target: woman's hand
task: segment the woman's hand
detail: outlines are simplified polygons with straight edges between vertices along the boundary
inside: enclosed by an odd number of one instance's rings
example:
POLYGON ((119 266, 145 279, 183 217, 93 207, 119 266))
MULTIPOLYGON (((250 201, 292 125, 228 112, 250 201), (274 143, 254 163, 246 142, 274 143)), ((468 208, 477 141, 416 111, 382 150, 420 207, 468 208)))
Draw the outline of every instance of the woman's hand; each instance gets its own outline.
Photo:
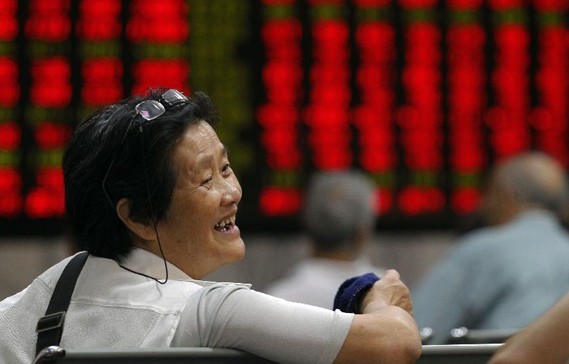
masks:
POLYGON ((412 315, 413 306, 409 291, 406 285, 400 280, 400 276, 398 272, 394 270, 388 270, 381 279, 376 282, 365 295, 360 304, 360 312, 365 313, 369 313, 377 310, 385 306, 396 306, 403 309, 412 315))
POLYGON ((338 356, 335 363, 353 363, 356 356, 358 363, 375 363, 406 364, 415 363, 421 353, 421 340, 417 326, 412 316, 412 303, 409 290, 401 280, 398 272, 394 270, 388 270, 383 277, 372 286, 360 302, 360 314, 355 315, 350 331, 338 356))

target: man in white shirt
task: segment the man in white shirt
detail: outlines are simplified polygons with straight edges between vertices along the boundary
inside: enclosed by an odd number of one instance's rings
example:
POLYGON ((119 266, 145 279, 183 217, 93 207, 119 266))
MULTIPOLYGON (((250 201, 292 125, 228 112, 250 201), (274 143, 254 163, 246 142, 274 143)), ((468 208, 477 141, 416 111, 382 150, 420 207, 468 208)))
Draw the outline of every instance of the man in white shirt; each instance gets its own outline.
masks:
POLYGON ((298 264, 288 276, 274 283, 266 289, 266 293, 295 302, 300 302, 325 308, 332 309, 334 298, 339 286, 347 279, 370 272, 381 276, 384 270, 371 264, 361 255, 373 232, 377 200, 372 183, 363 173, 351 171, 325 172, 314 175, 307 190, 303 214, 303 221, 306 233, 311 241, 311 256, 298 264))

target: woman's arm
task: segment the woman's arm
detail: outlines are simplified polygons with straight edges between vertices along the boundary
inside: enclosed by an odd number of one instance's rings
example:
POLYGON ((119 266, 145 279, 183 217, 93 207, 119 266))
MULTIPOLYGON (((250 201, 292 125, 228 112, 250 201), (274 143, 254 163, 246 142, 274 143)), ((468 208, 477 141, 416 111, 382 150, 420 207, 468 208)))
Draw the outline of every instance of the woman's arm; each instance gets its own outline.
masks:
POLYGON ((421 354, 421 341, 417 326, 412 316, 412 305, 408 288, 400 281, 399 274, 393 270, 388 270, 385 274, 367 293, 361 303, 362 314, 355 315, 346 339, 334 363, 353 363, 356 357, 358 363, 414 363, 421 354))
POLYGON ((216 284, 200 289, 184 310, 171 346, 197 346, 235 348, 278 362, 297 363, 334 363, 413 363, 420 354, 421 346, 418 330, 410 313, 412 309, 408 288, 399 280, 398 272, 389 271, 367 292, 360 305, 363 314, 351 314, 288 301, 274 297, 234 284, 216 284))
POLYGON ((562 364, 566 363, 569 358, 569 346, 566 339, 569 338, 569 293, 547 312, 510 339, 506 341, 505 345, 493 356, 489 364, 502 364, 515 363, 519 364, 532 363, 548 363, 553 364, 558 363, 562 364))

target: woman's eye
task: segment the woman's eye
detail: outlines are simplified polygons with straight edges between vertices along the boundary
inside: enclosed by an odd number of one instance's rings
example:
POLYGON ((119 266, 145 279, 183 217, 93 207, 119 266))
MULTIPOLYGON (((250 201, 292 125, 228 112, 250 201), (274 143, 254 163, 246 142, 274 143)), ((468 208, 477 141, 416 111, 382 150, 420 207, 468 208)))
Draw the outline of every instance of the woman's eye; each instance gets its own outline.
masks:
POLYGON ((207 185, 211 183, 212 181, 212 177, 209 177, 207 178, 202 181, 202 185, 207 185))
POLYGON ((222 171, 223 172, 227 172, 231 170, 231 167, 229 163, 227 163, 223 166, 222 171))

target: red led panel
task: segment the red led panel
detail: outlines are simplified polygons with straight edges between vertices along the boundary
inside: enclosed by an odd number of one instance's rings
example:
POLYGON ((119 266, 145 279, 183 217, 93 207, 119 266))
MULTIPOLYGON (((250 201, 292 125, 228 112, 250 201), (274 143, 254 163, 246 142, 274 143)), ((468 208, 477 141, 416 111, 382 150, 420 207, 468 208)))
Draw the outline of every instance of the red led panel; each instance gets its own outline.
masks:
POLYGON ((63 190, 55 190, 51 188, 39 187, 34 187, 26 196, 24 207, 24 213, 31 218, 36 218, 40 219, 44 218, 48 218, 56 216, 62 217, 65 213, 64 198, 64 194, 63 190))
POLYGON ((30 94, 31 101, 35 104, 44 107, 64 108, 70 104, 72 93, 70 61, 63 57, 52 57, 54 58, 41 59, 34 61, 31 67, 32 83, 30 94))
POLYGON ((0 41, 13 41, 17 35, 18 31, 17 12, 17 4, 16 0, 5 0, 0 3, 0 41))
MULTIPOLYGON (((357 23, 354 32, 355 44, 360 63, 355 72, 356 91, 359 101, 352 109, 351 121, 357 131, 357 141, 358 145, 357 158, 360 167, 369 173, 372 177, 389 175, 394 176, 394 170, 398 164, 394 119, 394 111, 396 98, 395 89, 397 78, 393 72, 396 60, 395 29, 388 21, 380 19, 366 19, 365 15, 369 10, 377 13, 389 11, 390 1, 358 1, 356 10, 357 14, 362 20, 357 23)), ((376 178, 377 184, 378 213, 383 216, 394 209, 394 192, 392 183, 384 178, 376 178)))
POLYGON ((188 10, 188 5, 186 1, 182 0, 159 1, 147 0, 132 0, 130 5, 131 13, 131 17, 127 25, 127 36, 129 40, 135 43, 146 42, 169 43, 176 43, 185 41, 188 37, 190 28, 185 16, 188 10))
MULTIPOLYGON (((486 66, 486 49, 487 35, 480 18, 482 2, 478 1, 456 1, 449 5, 452 9, 451 17, 460 18, 467 10, 472 15, 469 22, 456 22, 448 29, 445 40, 447 48, 446 57, 448 66, 447 77, 448 94, 447 99, 448 108, 447 113, 449 148, 449 161, 451 168, 451 176, 450 209, 459 215, 470 213, 478 207, 480 186, 465 185, 466 181, 474 180, 468 176, 479 176, 483 174, 487 166, 487 155, 485 151, 482 121, 487 101, 486 92, 487 87, 486 66)), ((480 181, 481 177, 475 180, 480 181)))
POLYGON ((378 207, 377 211, 380 216, 384 214, 389 213, 393 207, 393 194, 391 190, 387 189, 378 189, 376 192, 376 199, 379 200, 378 207))
POLYGON ((73 21, 71 17, 72 5, 70 0, 30 0, 27 4, 26 18, 23 22, 23 33, 26 44, 22 45, 26 55, 25 62, 19 64, 26 69, 18 69, 26 81, 20 97, 24 106, 23 121, 30 133, 22 135, 21 144, 28 151, 16 158, 25 157, 19 163, 26 181, 17 199, 20 203, 20 213, 33 221, 45 219, 62 219, 64 212, 63 182, 61 178, 53 180, 47 184, 44 171, 49 169, 61 176, 60 159, 73 127, 70 118, 74 106, 72 102, 74 93, 73 76, 73 68, 76 61, 72 59, 71 46, 73 21))
POLYGON ((413 186, 404 188, 399 194, 399 208, 406 214, 413 216, 428 213, 433 213, 442 210, 446 204, 445 196, 441 190, 436 188, 430 187, 423 188, 413 186))
POLYGON ((15 59, 10 57, 0 57, 0 106, 7 107, 12 107, 19 101, 20 93, 20 85, 18 81, 19 72, 18 65, 15 59))
POLYGON ((399 1, 402 7, 407 9, 418 8, 432 7, 437 5, 438 0, 401 0, 399 1))
POLYGON ((68 140, 72 133, 72 127, 69 125, 50 122, 43 123, 35 129, 34 136, 37 144, 39 148, 44 149, 64 148, 68 140))
POLYGON ((19 125, 14 122, 4 122, 0 124, 0 150, 13 150, 17 149, 20 145, 21 139, 21 129, 19 125))
POLYGON ((155 88, 159 86, 177 89, 185 93, 189 93, 189 88, 187 82, 190 71, 190 65, 185 59, 170 59, 166 60, 152 59, 146 59, 140 61, 135 65, 134 70, 135 83, 133 87, 132 92, 136 94, 144 93, 149 88, 155 88))
MULTIPOLYGON (((21 195, 22 180, 20 172, 14 169, 15 168, 0 167, 0 218, 4 217, 9 218, 17 217, 21 211, 22 206, 21 195)), ((4 148, 0 145, 0 150, 4 148)))
POLYGON ((312 43, 311 52, 313 62, 308 72, 310 76, 311 88, 308 97, 309 102, 304 111, 304 122, 309 128, 307 139, 312 156, 312 164, 319 170, 341 170, 349 168, 353 163, 354 158, 350 146, 350 106, 352 93, 349 82, 350 69, 349 64, 349 51, 348 44, 350 31, 346 20, 340 15, 344 5, 344 1, 319 1, 314 3, 315 14, 319 14, 320 9, 334 9, 338 15, 333 17, 315 16, 311 25, 310 34, 312 43))
POLYGON ((0 191, 7 192, 16 191, 20 189, 22 184, 21 177, 19 173, 13 169, 9 168, 0 168, 0 191))
POLYGON ((36 39, 51 42, 63 42, 69 39, 71 28, 71 19, 69 18, 70 4, 70 0, 29 0, 29 14, 25 24, 25 32, 26 36, 32 39, 36 39))
POLYGON ((560 11, 567 10, 569 7, 569 3, 563 0, 533 0, 531 1, 533 6, 540 11, 560 11))
POLYGON ((368 171, 372 173, 382 172, 387 170, 391 170, 395 165, 396 161, 396 157, 391 150, 379 150, 374 148, 370 148, 362 147, 360 154, 360 162, 363 168, 368 171))
POLYGON ((502 10, 506 10, 514 8, 519 8, 525 5, 526 5, 527 1, 525 0, 489 0, 490 7, 494 9, 499 11, 502 10))
POLYGON ((381 226, 391 228, 425 226, 449 227, 457 217, 477 209, 483 177, 495 162, 519 152, 538 148, 569 166, 569 104, 569 1, 557 0, 258 0, 220 5, 210 0, 1 0, 0 5, 0 232, 17 226, 12 221, 62 223, 64 195, 60 159, 75 125, 91 111, 152 87, 178 88, 189 95, 191 89, 207 92, 219 107, 223 121, 219 127, 220 137, 227 143, 244 191, 240 225, 251 229, 293 226, 302 204, 305 183, 313 171, 361 169, 375 182, 381 226))
POLYGON ((392 0, 354 0, 354 3, 358 6, 362 8, 372 8, 386 6, 390 4, 392 0))
POLYGON ((299 148, 299 139, 300 105, 302 94, 301 87, 303 80, 301 38, 303 34, 302 25, 297 18, 294 1, 264 1, 261 9, 266 15, 261 22, 261 44, 266 58, 261 70, 264 97, 256 112, 261 131, 260 139, 264 150, 264 162, 268 168, 261 174, 267 181, 258 196, 257 205, 262 214, 273 217, 288 216, 297 213, 301 205, 301 194, 297 183, 303 161, 303 154, 299 148), (292 182, 280 179, 281 175, 293 176, 292 182), (287 15, 275 16, 269 15, 279 11, 287 15))
POLYGON ((479 189, 470 187, 472 188, 464 188, 456 189, 453 193, 451 199, 451 205, 454 211, 460 214, 466 214, 476 210, 479 206, 480 201, 481 197, 479 189))
POLYGON ((468 10, 479 9, 481 5, 483 5, 484 0, 447 0, 446 3, 449 8, 455 10, 468 10))
MULTIPOLYGON (((568 130, 567 119, 569 112, 566 100, 569 88, 567 65, 567 29, 559 24, 549 24, 544 22, 538 29, 539 48, 538 67, 535 77, 535 86, 539 93, 538 105, 532 112, 528 120, 536 135, 536 144, 538 148, 557 158, 565 165, 569 165, 569 153, 566 135, 568 130)), ((536 5, 543 14, 550 14, 556 11, 560 14, 562 9, 567 9, 567 3, 558 1, 546 1, 536 5)))
POLYGON ((189 79, 191 66, 188 59, 177 56, 165 57, 160 55, 161 52, 175 52, 172 54, 182 54, 190 35, 190 26, 188 19, 189 3, 183 0, 158 1, 144 0, 132 0, 129 6, 129 18, 126 24, 126 38, 131 44, 131 51, 137 55, 133 65, 132 75, 134 80, 131 92, 137 94, 143 93, 149 88, 161 87, 178 89, 186 94, 190 94, 189 79))
POLYGON ((122 4, 121 0, 82 0, 79 5, 79 17, 75 29, 76 36, 84 45, 84 50, 81 54, 80 72, 81 76, 81 87, 80 92, 82 108, 88 110, 115 102, 125 97, 124 76, 124 66, 119 47, 123 31, 123 25, 121 21, 122 4))
POLYGON ((117 58, 108 57, 106 58, 98 58, 85 60, 82 65, 82 73, 84 85, 82 89, 82 101, 88 105, 105 105, 121 99, 123 92, 123 84, 122 80, 123 74, 123 63, 117 58))
POLYGON ((82 0, 79 6, 80 17, 75 29, 77 36, 86 41, 100 41, 116 39, 120 37, 122 29, 122 25, 119 19, 121 8, 121 0, 82 0))
POLYGON ((269 216, 289 215, 298 212, 301 206, 302 198, 298 189, 290 189, 271 187, 267 187, 260 193, 260 208, 263 213, 269 216))

